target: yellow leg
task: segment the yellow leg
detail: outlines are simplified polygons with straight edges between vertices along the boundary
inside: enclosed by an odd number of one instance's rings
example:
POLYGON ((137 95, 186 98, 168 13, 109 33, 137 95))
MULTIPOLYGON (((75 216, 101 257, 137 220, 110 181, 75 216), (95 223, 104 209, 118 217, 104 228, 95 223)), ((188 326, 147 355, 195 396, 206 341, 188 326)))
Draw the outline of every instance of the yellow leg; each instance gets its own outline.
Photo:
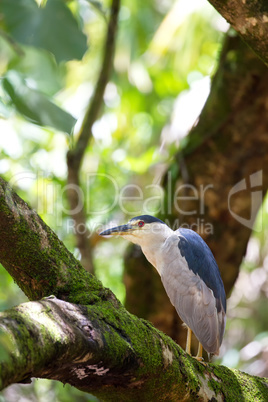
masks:
POLYGON ((198 350, 197 354, 195 358, 199 361, 203 361, 203 357, 202 356, 203 352, 203 348, 201 343, 199 342, 198 350))
MULTIPOLYGON (((187 336, 186 347, 186 351, 191 357, 191 343, 192 335, 192 331, 187 325, 187 336)), ((204 360, 202 356, 203 352, 203 347, 201 343, 199 342, 198 350, 197 354, 194 358, 205 365, 207 364, 202 361, 204 360)))
POLYGON ((190 356, 191 354, 191 343, 192 335, 192 331, 188 326, 187 328, 187 336, 186 347, 186 351, 190 356))

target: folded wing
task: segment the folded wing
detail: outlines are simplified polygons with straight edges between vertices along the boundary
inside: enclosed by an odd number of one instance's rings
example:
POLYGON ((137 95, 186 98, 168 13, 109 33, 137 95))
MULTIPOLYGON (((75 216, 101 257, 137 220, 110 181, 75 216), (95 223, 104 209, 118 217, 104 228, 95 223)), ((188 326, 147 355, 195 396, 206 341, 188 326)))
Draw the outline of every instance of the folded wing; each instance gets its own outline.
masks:
POLYGON ((209 248, 199 235, 192 231, 185 229, 180 229, 169 240, 165 246, 169 254, 173 258, 169 258, 162 267, 161 278, 166 291, 177 312, 181 318, 192 330, 206 351, 218 355, 224 332, 226 319, 225 315, 226 309, 226 299, 223 285, 216 262, 209 248))

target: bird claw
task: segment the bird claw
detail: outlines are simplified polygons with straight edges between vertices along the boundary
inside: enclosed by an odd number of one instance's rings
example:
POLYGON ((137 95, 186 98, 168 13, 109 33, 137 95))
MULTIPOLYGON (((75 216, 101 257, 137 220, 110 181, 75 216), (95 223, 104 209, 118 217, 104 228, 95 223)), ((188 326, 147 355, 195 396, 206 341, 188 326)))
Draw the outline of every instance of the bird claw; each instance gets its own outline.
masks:
POLYGON ((201 362, 205 360, 204 359, 202 356, 193 356, 195 359, 201 362))
POLYGON ((207 363, 205 362, 203 357, 199 356, 193 356, 194 359, 198 361, 198 362, 202 364, 206 367, 207 365, 207 363))

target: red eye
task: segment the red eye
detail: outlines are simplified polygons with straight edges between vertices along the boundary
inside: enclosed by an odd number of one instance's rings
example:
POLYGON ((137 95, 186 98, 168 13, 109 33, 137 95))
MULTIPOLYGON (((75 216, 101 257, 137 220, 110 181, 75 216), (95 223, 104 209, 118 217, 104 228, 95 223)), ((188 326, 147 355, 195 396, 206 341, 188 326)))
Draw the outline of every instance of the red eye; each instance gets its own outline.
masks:
POLYGON ((144 221, 139 221, 138 224, 139 227, 143 227, 144 225, 144 221))

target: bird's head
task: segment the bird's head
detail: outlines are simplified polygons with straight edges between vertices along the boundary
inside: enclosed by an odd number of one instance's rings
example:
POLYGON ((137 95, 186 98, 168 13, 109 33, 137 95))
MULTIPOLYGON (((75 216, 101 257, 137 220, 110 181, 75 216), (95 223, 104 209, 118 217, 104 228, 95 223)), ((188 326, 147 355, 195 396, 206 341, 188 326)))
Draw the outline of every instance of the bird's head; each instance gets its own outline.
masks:
POLYGON ((131 219, 127 224, 111 228, 104 231, 100 233, 101 236, 112 235, 119 235, 136 244, 143 245, 152 239, 162 238, 166 228, 169 229, 165 223, 159 219, 149 215, 142 215, 131 219))

